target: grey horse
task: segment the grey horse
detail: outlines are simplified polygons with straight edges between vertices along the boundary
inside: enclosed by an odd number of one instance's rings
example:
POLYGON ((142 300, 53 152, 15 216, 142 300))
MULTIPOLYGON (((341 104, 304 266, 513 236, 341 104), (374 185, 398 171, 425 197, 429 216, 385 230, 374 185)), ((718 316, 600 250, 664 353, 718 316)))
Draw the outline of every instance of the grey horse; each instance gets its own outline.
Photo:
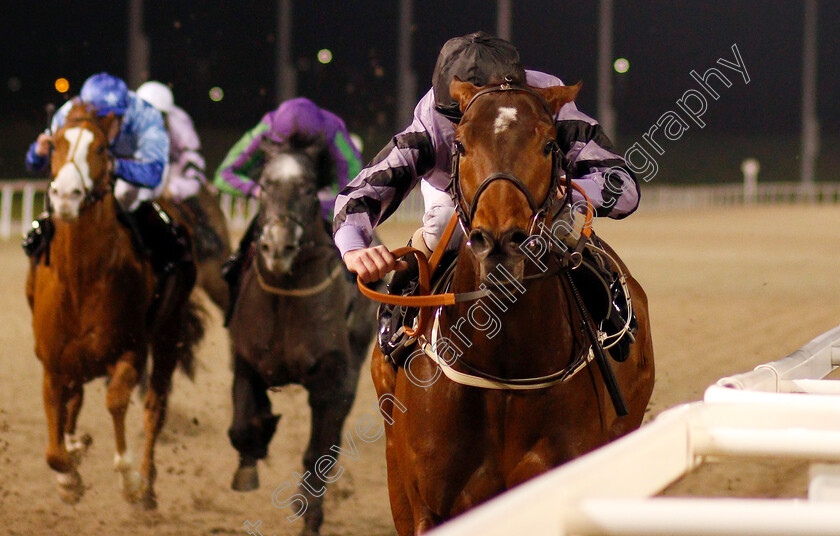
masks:
POLYGON ((316 464, 322 457, 336 454, 329 447, 340 446, 343 423, 354 401, 360 368, 376 330, 375 304, 363 297, 347 274, 321 213, 317 193, 320 146, 298 151, 268 143, 264 148, 269 156, 259 181, 262 189, 258 219, 260 232, 250 264, 243 273, 240 290, 228 326, 234 353, 233 422, 229 430, 230 440, 239 453, 240 461, 231 486, 237 491, 246 491, 258 488, 257 461, 266 457, 269 443, 275 432, 279 416, 273 414, 266 392, 268 388, 294 383, 303 385, 308 391, 311 410, 311 435, 303 457, 304 475, 310 474, 309 489, 302 483, 298 492, 306 499, 295 505, 306 523, 302 534, 318 534, 322 519, 323 484, 316 480, 316 464))

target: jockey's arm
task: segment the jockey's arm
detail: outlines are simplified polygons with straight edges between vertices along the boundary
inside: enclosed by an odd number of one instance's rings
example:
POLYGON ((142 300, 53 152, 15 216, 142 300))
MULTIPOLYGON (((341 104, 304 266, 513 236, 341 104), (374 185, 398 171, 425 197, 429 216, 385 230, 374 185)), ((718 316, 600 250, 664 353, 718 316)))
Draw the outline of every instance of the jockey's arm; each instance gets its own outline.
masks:
POLYGON ((565 167, 575 184, 581 188, 586 196, 586 200, 580 192, 573 190, 572 197, 575 202, 590 202, 596 216, 620 219, 635 211, 639 201, 639 188, 635 177, 622 156, 618 154, 601 127, 595 120, 580 112, 572 102, 562 106, 556 122, 557 140, 566 158, 565 167))
POLYGON ((67 114, 72 106, 72 101, 68 101, 57 110, 51 121, 50 129, 40 134, 36 140, 30 146, 25 158, 26 169, 31 173, 35 175, 42 175, 48 170, 49 158, 53 143, 53 133, 57 132, 61 127, 67 114))
POLYGON ((384 246, 368 247, 373 239, 373 228, 389 217, 418 182, 420 177, 433 169, 436 162, 436 155, 431 136, 415 110, 415 119, 407 129, 395 136, 337 197, 334 222, 334 240, 349 271, 358 274, 365 283, 380 279, 391 270, 400 269, 408 265, 403 261, 397 261, 384 246))
POLYGON ((259 197, 260 189, 259 184, 250 179, 249 173, 256 165, 261 165, 264 157, 259 147, 261 141, 267 133, 269 126, 263 119, 259 124, 246 133, 231 147, 217 171, 214 178, 214 183, 221 191, 234 196, 259 197))
POLYGON ((119 133, 110 146, 115 157, 113 161, 113 170, 114 175, 137 187, 155 188, 162 182, 164 171, 168 163, 170 142, 162 116, 159 111, 150 106, 136 106, 132 103, 122 118, 119 133), (134 141, 126 143, 124 139, 134 141))
MULTIPOLYGON (((555 117, 557 141, 566 159, 565 166, 566 172, 571 174, 572 180, 585 192, 595 211, 595 215, 621 219, 637 209, 639 198, 639 188, 635 177, 622 156, 617 153, 611 141, 596 120, 579 111, 574 102, 569 102, 562 107, 555 117)), ((527 70, 527 84, 537 87, 546 87, 564 84, 559 78, 543 72, 527 70)), ((583 195, 574 190, 573 201, 584 203, 583 195)))

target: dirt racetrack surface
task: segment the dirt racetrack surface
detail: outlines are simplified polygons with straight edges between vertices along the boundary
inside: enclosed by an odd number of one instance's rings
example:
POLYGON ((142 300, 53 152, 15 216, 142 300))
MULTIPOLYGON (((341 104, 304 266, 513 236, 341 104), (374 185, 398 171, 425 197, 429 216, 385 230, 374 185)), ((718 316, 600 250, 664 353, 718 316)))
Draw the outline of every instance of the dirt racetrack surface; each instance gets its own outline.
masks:
MULTIPOLYGON (((53 474, 45 463, 46 429, 41 394, 42 367, 34 356, 30 314, 24 299, 26 260, 17 242, 0 243, 1 290, 0 295, 0 535, 73 535, 102 534, 173 535, 244 534, 247 520, 265 536, 298 534, 303 524, 284 519, 293 512, 273 507, 271 493, 299 471, 308 433, 309 414, 303 389, 292 387, 271 395, 275 411, 283 414, 267 463, 260 463, 260 490, 240 494, 229 489, 237 458, 225 435, 231 418, 229 355, 220 313, 208 304, 208 333, 199 350, 195 382, 177 373, 167 422, 157 448, 159 509, 149 513, 123 502, 113 467, 114 444, 111 420, 104 404, 104 380, 88 383, 79 429, 92 435, 94 442, 80 468, 87 490, 79 505, 68 506, 59 499, 53 474)), ((829 207, 736 207, 719 209, 637 214, 622 222, 598 221, 595 228, 621 255, 648 293, 658 376, 649 411, 649 418, 672 406, 701 399, 705 388, 722 376, 750 370, 758 364, 779 359, 840 322, 840 209, 829 207)), ((371 443, 356 442, 358 459, 340 458, 345 473, 326 489, 324 535, 393 535, 385 481, 384 439, 371 443)), ((760 461, 711 466, 671 487, 669 495, 756 495, 764 497, 802 496, 806 483, 807 464, 760 461)), ((354 409, 346 422, 348 430, 362 414, 372 413, 375 393, 365 364, 354 409)), ((137 459, 142 438, 141 405, 136 395, 128 414, 129 443, 137 459)), ((413 229, 404 225, 385 225, 381 236, 389 246, 403 245, 413 229)))

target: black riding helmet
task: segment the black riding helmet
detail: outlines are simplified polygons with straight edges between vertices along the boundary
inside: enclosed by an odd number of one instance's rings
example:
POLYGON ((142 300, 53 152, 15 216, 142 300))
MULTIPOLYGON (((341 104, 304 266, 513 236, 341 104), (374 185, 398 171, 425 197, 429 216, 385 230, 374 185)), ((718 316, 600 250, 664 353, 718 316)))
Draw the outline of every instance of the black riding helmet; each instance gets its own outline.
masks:
POLYGON ((508 41, 480 31, 460 37, 452 38, 445 43, 441 50, 434 70, 432 83, 435 97, 435 109, 453 122, 459 122, 462 115, 458 103, 450 96, 450 85, 455 76, 464 81, 468 81, 478 86, 503 82, 508 76, 514 84, 525 85, 526 76, 517 49, 508 41))

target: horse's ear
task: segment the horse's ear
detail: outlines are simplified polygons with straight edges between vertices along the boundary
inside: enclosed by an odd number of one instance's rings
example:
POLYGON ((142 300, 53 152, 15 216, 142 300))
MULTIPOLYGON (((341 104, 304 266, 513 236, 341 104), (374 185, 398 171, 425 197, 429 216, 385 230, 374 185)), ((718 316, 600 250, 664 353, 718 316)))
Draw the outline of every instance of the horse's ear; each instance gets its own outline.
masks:
POLYGON ((469 82, 461 81, 456 75, 450 85, 450 96, 458 102, 462 113, 466 106, 480 89, 479 87, 469 82))
POLYGON ((553 114, 557 114, 561 107, 567 103, 575 100, 583 82, 579 82, 572 86, 554 86, 541 89, 540 92, 545 99, 551 109, 553 114))

